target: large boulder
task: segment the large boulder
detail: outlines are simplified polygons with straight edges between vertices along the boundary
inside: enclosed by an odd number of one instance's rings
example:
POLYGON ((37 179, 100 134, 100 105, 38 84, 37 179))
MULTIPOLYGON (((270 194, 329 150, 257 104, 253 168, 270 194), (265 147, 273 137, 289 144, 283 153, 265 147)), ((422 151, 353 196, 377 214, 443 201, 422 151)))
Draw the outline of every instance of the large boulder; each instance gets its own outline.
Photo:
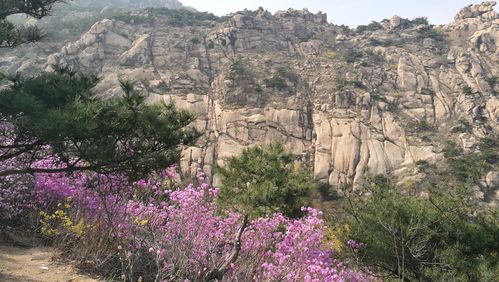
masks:
POLYGON ((480 4, 475 4, 467 6, 460 11, 454 18, 457 21, 466 19, 471 18, 494 19, 498 18, 494 10, 494 6, 496 5, 496 1, 488 1, 480 4))

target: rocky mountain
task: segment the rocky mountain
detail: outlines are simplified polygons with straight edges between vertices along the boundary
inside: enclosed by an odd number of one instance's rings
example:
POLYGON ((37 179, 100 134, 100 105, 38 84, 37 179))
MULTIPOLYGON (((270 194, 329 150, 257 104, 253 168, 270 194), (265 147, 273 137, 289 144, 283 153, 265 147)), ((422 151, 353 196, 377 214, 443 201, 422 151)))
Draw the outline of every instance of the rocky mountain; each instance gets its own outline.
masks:
MULTIPOLYGON (((178 106, 197 113, 196 127, 205 134, 197 146, 184 149, 181 167, 184 173, 193 175, 199 166, 209 173, 215 164, 222 165, 227 158, 237 154, 248 145, 279 141, 313 167, 314 178, 332 185, 352 183, 354 188, 360 183, 366 171, 391 174, 402 183, 422 179, 416 165, 422 162, 435 163, 442 160, 444 140, 455 140, 467 151, 475 150, 478 139, 488 136, 497 136, 499 128, 499 18, 494 10, 495 1, 464 7, 450 24, 438 26, 430 26, 424 18, 408 20, 397 16, 353 30, 328 23, 326 14, 292 9, 272 14, 264 10, 237 12, 225 18, 214 18, 201 14, 185 14, 178 16, 167 10, 146 10, 132 14, 125 20, 107 19, 97 22, 76 41, 24 46, 13 51, 3 50, 0 57, 0 68, 5 70, 34 72, 41 69, 50 70, 57 64, 81 71, 98 73, 102 79, 96 89, 104 96, 120 95, 118 79, 133 79, 146 94, 152 103, 175 101, 178 106)), ((499 173, 492 170, 481 188, 489 192, 497 190, 499 173)))
POLYGON ((73 0, 72 4, 77 6, 86 7, 102 7, 122 8, 137 9, 149 7, 157 7, 173 9, 180 9, 185 7, 182 3, 176 0, 73 0))

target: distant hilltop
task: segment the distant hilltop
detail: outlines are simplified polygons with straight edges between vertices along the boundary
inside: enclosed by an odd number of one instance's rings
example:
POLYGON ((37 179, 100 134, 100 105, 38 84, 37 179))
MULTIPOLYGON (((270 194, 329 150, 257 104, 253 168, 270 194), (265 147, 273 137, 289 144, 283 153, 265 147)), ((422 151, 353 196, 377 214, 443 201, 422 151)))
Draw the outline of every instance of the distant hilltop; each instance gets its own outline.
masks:
POLYGON ((152 7, 159 7, 173 9, 183 9, 196 10, 193 8, 185 6, 180 2, 176 0, 77 0, 70 2, 70 4, 85 7, 101 7, 124 8, 139 9, 143 8, 152 7))

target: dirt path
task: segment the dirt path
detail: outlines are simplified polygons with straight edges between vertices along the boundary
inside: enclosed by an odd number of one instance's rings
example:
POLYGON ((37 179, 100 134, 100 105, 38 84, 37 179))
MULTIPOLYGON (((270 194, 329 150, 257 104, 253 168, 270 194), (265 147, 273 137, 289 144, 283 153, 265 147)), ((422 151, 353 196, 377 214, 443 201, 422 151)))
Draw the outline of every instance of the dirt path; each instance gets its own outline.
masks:
POLYGON ((57 262, 52 260, 54 253, 54 249, 47 247, 23 248, 0 245, 0 281, 11 282, 11 281, 34 282, 94 282, 99 281, 77 273, 73 266, 57 262))

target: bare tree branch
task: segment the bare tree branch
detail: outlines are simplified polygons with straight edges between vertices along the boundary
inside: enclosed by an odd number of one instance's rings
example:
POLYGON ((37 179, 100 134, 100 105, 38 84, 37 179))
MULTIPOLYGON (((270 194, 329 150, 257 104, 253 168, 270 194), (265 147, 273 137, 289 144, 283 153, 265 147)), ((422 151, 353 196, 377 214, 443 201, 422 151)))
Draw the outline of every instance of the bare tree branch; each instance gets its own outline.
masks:
POLYGON ((241 247, 241 239, 242 235, 248 224, 248 215, 244 215, 242 224, 237 233, 234 242, 234 246, 230 255, 220 267, 212 269, 206 273, 204 280, 207 281, 218 281, 222 280, 223 276, 229 269, 230 264, 234 263, 238 258, 241 247))

